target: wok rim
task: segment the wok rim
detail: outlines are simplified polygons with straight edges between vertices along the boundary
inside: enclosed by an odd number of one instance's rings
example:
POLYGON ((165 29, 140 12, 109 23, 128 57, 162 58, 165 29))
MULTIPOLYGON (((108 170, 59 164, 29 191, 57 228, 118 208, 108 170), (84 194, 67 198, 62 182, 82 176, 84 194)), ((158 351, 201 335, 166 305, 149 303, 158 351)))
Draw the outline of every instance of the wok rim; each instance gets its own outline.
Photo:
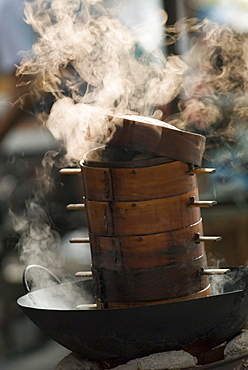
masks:
MULTIPOLYGON (((147 310, 153 307, 161 307, 171 305, 179 306, 183 303, 187 306, 187 302, 209 300, 213 300, 217 298, 215 297, 220 297, 236 295, 238 296, 244 292, 244 289, 237 289, 226 292, 211 295, 203 297, 198 297, 191 299, 191 298, 179 301, 170 302, 154 303, 142 305, 133 306, 125 307, 113 307, 101 309, 97 308, 84 308, 86 309, 61 308, 34 306, 25 303, 26 298, 33 294, 37 295, 41 292, 50 290, 57 286, 69 286, 75 284, 75 285, 81 282, 90 281, 94 279, 90 278, 88 279, 81 279, 77 280, 54 285, 33 291, 29 292, 22 296, 17 299, 17 304, 21 307, 33 310, 50 311, 69 312, 92 311, 94 312, 123 310, 126 311, 127 309, 136 310, 147 310)), ((92 302, 85 302, 82 304, 91 304, 92 302)))

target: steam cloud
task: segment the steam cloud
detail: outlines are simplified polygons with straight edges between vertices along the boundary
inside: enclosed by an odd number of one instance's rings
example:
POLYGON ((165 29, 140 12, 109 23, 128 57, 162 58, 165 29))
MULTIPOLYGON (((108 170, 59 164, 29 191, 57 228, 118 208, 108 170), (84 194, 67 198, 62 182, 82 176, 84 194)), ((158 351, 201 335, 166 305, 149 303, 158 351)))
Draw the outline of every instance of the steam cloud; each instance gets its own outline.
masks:
POLYGON ((241 138, 246 127, 248 113, 247 104, 247 86, 248 82, 247 61, 248 41, 245 33, 235 32, 228 26, 215 23, 206 19, 201 22, 196 19, 181 19, 175 25, 168 27, 161 25, 167 20, 165 15, 159 8, 153 12, 152 19, 160 25, 161 32, 155 34, 156 42, 154 46, 147 40, 142 39, 142 33, 149 25, 137 26, 129 25, 129 29, 116 15, 126 14, 125 2, 119 2, 117 8, 111 7, 110 2, 97 0, 34 0, 25 2, 25 12, 26 20, 39 35, 37 43, 33 47, 32 54, 24 58, 17 73, 24 75, 35 76, 31 84, 33 93, 48 92, 54 96, 55 101, 46 124, 56 138, 63 141, 66 147, 68 159, 80 160, 93 142, 102 141, 109 135, 110 124, 106 115, 131 113, 148 116, 154 115, 157 107, 165 106, 175 98, 179 97, 178 113, 165 119, 179 128, 202 133, 208 137, 211 144, 220 140, 227 145, 241 138), (172 55, 166 58, 166 49, 158 48, 163 44, 172 44, 187 38, 190 48, 182 55, 172 55))
POLYGON ((247 120, 248 106, 247 102, 248 84, 248 38, 246 32, 235 32, 230 26, 217 24, 207 19, 199 23, 198 19, 183 19, 167 30, 169 42, 175 42, 184 35, 180 32, 183 23, 184 29, 191 41, 191 47, 183 57, 187 69, 183 76, 180 94, 179 113, 167 120, 184 129, 202 133, 208 138, 208 143, 213 147, 217 142, 220 146, 229 148, 234 142, 237 146, 236 154, 243 157, 243 150, 246 139, 244 135, 247 130, 247 120))
MULTIPOLYGON (((38 41, 33 47, 32 54, 24 59, 19 68, 19 74, 26 74, 35 76, 33 84, 33 92, 43 91, 52 93, 55 98, 55 102, 46 124, 55 137, 65 142, 69 158, 80 160, 85 152, 89 147, 89 138, 98 139, 109 135, 109 124, 105 114, 134 113, 148 116, 153 114, 157 106, 167 104, 179 93, 182 75, 186 67, 184 62, 178 56, 172 56, 166 59, 162 51, 157 47, 148 42, 145 50, 143 41, 138 38, 140 34, 135 27, 129 30, 116 16, 117 10, 109 6, 105 7, 101 1, 87 1, 55 0, 51 2, 40 0, 26 2, 25 16, 27 21, 39 35, 38 41)), ((164 20, 164 14, 159 8, 155 14, 162 24, 164 20)), ((122 11, 119 5, 118 13, 122 11)))
MULTIPOLYGON (((10 216, 13 229, 19 236, 17 247, 20 253, 20 261, 25 265, 39 265, 44 266, 60 276, 63 269, 63 260, 60 255, 60 234, 51 227, 52 223, 46 211, 46 195, 53 190, 53 179, 51 172, 55 162, 56 152, 51 151, 46 153, 42 162, 42 167, 36 168, 36 183, 33 190, 33 195, 26 201, 24 213, 19 214, 10 210, 10 216)), ((32 269, 28 276, 28 280, 32 281, 32 289, 37 289, 43 287, 46 283, 50 283, 51 276, 38 269, 32 269)))

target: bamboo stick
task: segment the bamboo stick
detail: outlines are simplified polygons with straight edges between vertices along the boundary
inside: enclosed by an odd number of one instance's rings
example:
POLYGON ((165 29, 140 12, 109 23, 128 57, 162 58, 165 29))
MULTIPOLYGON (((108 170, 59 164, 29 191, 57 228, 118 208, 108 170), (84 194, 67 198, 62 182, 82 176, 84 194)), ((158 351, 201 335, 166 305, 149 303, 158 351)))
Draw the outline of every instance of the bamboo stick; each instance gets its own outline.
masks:
POLYGON ((216 172, 216 169, 214 168, 194 168, 190 169, 187 173, 190 175, 199 174, 212 174, 216 172))
POLYGON ((196 201, 195 202, 194 197, 191 197, 194 199, 190 199, 190 201, 189 206, 192 207, 200 207, 204 208, 202 207, 208 208, 206 207, 211 207, 217 204, 217 202, 215 201, 196 201))
POLYGON ((195 237, 194 239, 195 243, 205 242, 212 241, 218 241, 222 240, 222 237, 220 236, 200 236, 198 232, 196 235, 195 233, 195 237))
POLYGON ((206 269, 202 269, 200 273, 202 274, 200 275, 221 275, 226 274, 226 273, 231 271, 230 269, 226 268, 227 269, 223 268, 217 268, 219 269, 215 268, 212 269, 210 268, 206 269))
POLYGON ((79 310, 88 309, 97 308, 97 304, 95 303, 96 304, 92 303, 94 304, 81 304, 76 306, 76 309, 79 310))
POLYGON ((90 271, 80 271, 75 273, 75 277, 92 277, 92 272, 90 271))
POLYGON ((70 243, 88 243, 90 242, 89 238, 72 238, 68 241, 70 241, 70 243))
POLYGON ((66 207, 67 210, 83 210, 85 209, 85 205, 82 203, 78 204, 68 204, 66 207))
POLYGON ((60 170, 59 173, 64 174, 81 174, 81 169, 79 168, 64 168, 60 170))

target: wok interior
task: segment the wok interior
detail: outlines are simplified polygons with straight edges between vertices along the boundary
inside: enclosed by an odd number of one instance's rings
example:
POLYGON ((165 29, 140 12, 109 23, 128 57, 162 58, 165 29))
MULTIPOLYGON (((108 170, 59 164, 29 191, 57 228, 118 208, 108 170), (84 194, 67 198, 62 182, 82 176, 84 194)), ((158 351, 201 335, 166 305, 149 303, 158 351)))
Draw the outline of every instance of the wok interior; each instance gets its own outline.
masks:
MULTIPOLYGON (((21 306, 37 309, 52 310, 75 310, 78 305, 84 305, 95 303, 94 288, 92 279, 85 279, 72 282, 53 285, 47 288, 37 290, 29 293, 18 299, 18 304, 21 306)), ((211 295, 219 295, 243 290, 248 282, 248 268, 231 268, 231 271, 223 275, 214 275, 210 277, 211 295)), ((208 299, 208 297, 203 297, 195 299, 208 299)), ((177 304, 181 304, 179 300, 177 304)))
POLYGON ((88 304, 95 303, 92 280, 91 279, 83 280, 79 280, 74 282, 51 285, 50 287, 33 291, 18 299, 18 304, 21 306, 38 309, 61 310, 75 310, 77 305, 88 304))

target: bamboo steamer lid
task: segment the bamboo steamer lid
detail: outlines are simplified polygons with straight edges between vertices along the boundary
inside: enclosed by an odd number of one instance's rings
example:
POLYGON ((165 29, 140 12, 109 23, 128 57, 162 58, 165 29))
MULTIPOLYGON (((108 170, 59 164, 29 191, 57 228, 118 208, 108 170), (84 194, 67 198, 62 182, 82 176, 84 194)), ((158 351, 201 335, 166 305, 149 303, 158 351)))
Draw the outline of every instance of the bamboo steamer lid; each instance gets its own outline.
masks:
POLYGON ((119 115, 117 116, 109 116, 110 123, 112 123, 112 131, 109 139, 106 140, 105 144, 118 147, 119 146, 132 150, 143 152, 148 152, 156 154, 156 155, 184 162, 198 166, 201 166, 202 159, 205 148, 205 137, 201 135, 185 131, 180 130, 169 124, 153 118, 133 115, 119 115))

